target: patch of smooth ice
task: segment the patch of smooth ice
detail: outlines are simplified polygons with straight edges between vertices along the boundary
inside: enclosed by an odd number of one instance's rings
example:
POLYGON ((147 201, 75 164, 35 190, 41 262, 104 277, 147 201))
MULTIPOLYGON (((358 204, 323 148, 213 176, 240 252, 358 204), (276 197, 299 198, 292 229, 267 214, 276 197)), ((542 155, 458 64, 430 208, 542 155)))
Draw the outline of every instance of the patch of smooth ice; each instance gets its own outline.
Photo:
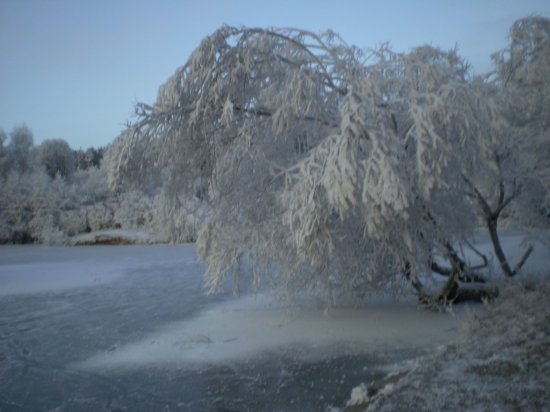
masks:
POLYGON ((7 295, 52 292, 75 288, 93 286, 114 281, 123 275, 139 268, 145 268, 166 263, 175 264, 183 264, 196 262, 194 248, 190 246, 169 246, 165 245, 145 246, 102 246, 80 247, 26 245, 22 246, 10 246, 0 246, 0 296, 7 295))
POLYGON ((122 265, 118 267, 112 263, 95 263, 91 265, 83 265, 78 262, 69 263, 65 262, 42 262, 40 263, 31 263, 4 265, 0 266, 0 295, 23 294, 30 293, 49 292, 96 285, 114 280, 125 271, 126 266, 122 265))
POLYGON ((122 346, 112 351, 99 354, 83 362, 78 367, 120 369, 154 366, 173 367, 246 359, 267 350, 294 344, 308 344, 311 348, 313 357, 317 349, 326 354, 326 349, 342 342, 351 343, 363 353, 387 347, 426 348, 435 347, 448 341, 459 329, 459 320, 448 314, 429 312, 411 304, 379 304, 357 309, 337 309, 325 314, 321 311, 300 309, 293 311, 268 305, 263 301, 251 297, 235 301, 225 302, 189 320, 170 324, 142 340, 122 346))

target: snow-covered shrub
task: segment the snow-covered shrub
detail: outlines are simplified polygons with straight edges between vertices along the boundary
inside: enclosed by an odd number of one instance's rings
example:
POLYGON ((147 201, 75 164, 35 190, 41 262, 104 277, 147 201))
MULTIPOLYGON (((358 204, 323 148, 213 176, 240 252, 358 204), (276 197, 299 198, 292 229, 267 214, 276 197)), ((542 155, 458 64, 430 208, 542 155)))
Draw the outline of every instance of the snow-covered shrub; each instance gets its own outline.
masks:
POLYGON ((99 202, 98 203, 83 206, 80 210, 84 215, 86 219, 87 224, 87 228, 92 231, 96 231, 113 228, 115 227, 114 220, 114 211, 111 205, 99 202))
POLYGON ((25 243, 36 241, 46 243, 62 243, 64 237, 59 227, 59 218, 65 186, 63 181, 51 180, 46 173, 38 169, 31 173, 20 174, 15 171, 9 174, 0 191, 0 237, 2 242, 25 243))
POLYGON ((60 229, 58 225, 54 216, 52 214, 41 217, 40 221, 40 225, 36 227, 36 241, 43 244, 52 245, 62 245, 67 243, 67 234, 60 229))
POLYGON ((84 233, 90 230, 86 219, 86 215, 82 208, 77 208, 79 209, 63 210, 61 211, 59 217, 59 228, 68 236, 73 236, 79 234, 84 233))
POLYGON ((66 242, 67 234, 63 229, 61 225, 60 217, 63 211, 74 207, 74 198, 71 192, 71 187, 59 173, 53 180, 43 170, 37 170, 31 177, 33 209, 34 213, 29 225, 33 238, 40 243, 51 244, 61 244, 66 242))
POLYGON ((105 172, 100 169, 93 167, 83 171, 79 170, 73 176, 71 180, 67 185, 64 205, 61 209, 59 219, 59 226, 63 232, 70 236, 95 230, 109 229, 114 227, 114 209, 115 207, 114 196, 107 185, 105 172))
POLYGON ((183 243, 196 241, 201 224, 206 219, 207 211, 207 206, 197 198, 183 199, 178 200, 167 198, 167 194, 160 194, 155 199, 155 208, 156 212, 155 225, 158 228, 160 237, 174 243, 183 243))
POLYGON ((16 243, 27 243, 33 241, 29 226, 29 223, 33 216, 32 192, 29 175, 22 175, 13 170, 2 183, 0 186, 0 242, 5 243, 13 242, 16 243))
POLYGON ((112 193, 107 183, 107 178, 105 169, 93 167, 86 170, 80 170, 75 173, 71 182, 75 189, 75 196, 82 205, 90 205, 99 202, 105 202, 112 197, 112 193))
POLYGON ((132 189, 122 193, 118 197, 118 199, 114 213, 114 219, 115 225, 119 226, 124 229, 132 229, 140 227, 152 227, 154 220, 154 207, 153 200, 146 194, 140 190, 136 189, 132 189))

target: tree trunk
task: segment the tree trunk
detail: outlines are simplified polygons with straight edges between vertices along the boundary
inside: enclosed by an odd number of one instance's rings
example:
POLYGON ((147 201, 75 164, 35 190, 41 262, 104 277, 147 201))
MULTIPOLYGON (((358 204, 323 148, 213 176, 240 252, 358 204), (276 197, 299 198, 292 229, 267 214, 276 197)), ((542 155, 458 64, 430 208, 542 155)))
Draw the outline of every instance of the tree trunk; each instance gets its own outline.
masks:
POLYGON ((511 269, 501 246, 500 240, 497 231, 498 217, 489 216, 486 220, 486 224, 488 229, 495 253, 496 256, 504 273, 508 276, 511 277, 515 275, 511 269))
POLYGON ((480 302, 491 301, 498 297, 499 293, 499 289, 495 286, 486 286, 480 285, 475 288, 463 287, 459 287, 457 291, 456 295, 452 302, 452 303, 456 304, 466 302, 480 302))
POLYGON ((501 268, 507 277, 511 277, 515 276, 519 271, 527 260, 533 250, 533 246, 529 244, 529 246, 520 260, 513 270, 508 262, 501 245, 497 230, 498 219, 498 215, 494 216, 491 216, 486 219, 486 222, 496 256, 499 261, 501 268))

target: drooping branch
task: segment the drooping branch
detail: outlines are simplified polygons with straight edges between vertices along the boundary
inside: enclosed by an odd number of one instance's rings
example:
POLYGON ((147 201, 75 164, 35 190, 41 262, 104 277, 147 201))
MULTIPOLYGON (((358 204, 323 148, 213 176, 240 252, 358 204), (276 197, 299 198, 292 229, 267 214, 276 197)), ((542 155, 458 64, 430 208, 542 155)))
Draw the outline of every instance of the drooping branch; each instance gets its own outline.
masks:
POLYGON ((513 273, 513 275, 517 274, 521 269, 533 251, 534 250, 533 245, 529 245, 523 256, 518 263, 514 269, 512 273, 513 273))
POLYGON ((479 269, 486 268, 488 265, 488 260, 486 256, 482 253, 473 245, 468 241, 466 240, 465 242, 468 247, 478 256, 483 260, 483 263, 475 266, 473 266, 469 267, 473 270, 477 270, 479 269))

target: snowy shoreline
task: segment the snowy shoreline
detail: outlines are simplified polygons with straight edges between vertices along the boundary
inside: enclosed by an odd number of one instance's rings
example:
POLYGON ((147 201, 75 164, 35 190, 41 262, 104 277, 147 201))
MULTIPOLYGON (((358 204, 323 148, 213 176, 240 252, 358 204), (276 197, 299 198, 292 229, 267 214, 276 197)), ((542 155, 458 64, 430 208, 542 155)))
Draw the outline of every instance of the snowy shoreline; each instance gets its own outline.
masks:
POLYGON ((518 280, 503 290, 502 296, 482 313, 472 318, 467 324, 463 336, 442 347, 434 354, 415 359, 406 366, 382 379, 367 385, 363 383, 355 388, 344 412, 390 411, 399 410, 404 404, 418 411, 449 410, 513 410, 546 411, 550 403, 550 393, 548 389, 550 382, 550 310, 547 300, 550 289, 550 276, 518 280))
POLYGON ((92 232, 78 235, 69 238, 68 245, 73 246, 110 245, 152 244, 166 243, 166 241, 162 241, 157 234, 149 230, 136 230, 112 229, 92 232))

